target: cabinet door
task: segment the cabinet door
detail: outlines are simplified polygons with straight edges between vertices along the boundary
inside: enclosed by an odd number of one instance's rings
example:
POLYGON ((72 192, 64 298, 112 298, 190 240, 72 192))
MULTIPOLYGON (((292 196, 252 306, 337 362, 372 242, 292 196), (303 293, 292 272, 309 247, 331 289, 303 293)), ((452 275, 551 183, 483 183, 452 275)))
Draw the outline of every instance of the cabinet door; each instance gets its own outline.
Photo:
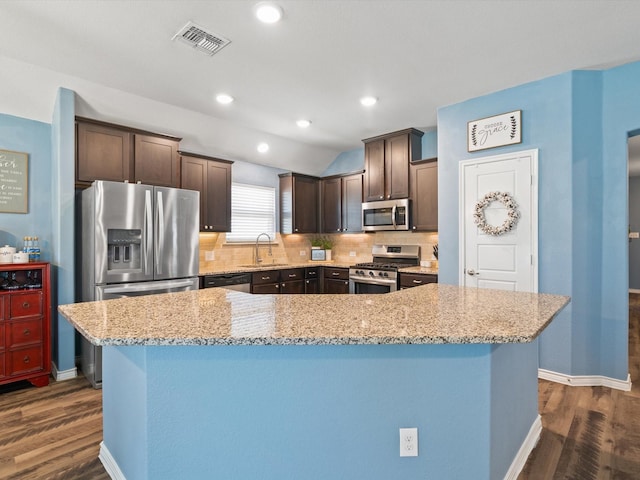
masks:
POLYGON ((151 185, 171 187, 179 187, 180 183, 178 147, 178 142, 170 139, 145 135, 135 134, 135 166, 134 170, 135 176, 135 181, 151 185))
POLYGON ((433 161, 423 162, 411 165, 411 188, 412 210, 411 214, 412 220, 412 230, 419 231, 438 231, 438 186, 437 161, 433 161))
POLYGON ((302 278, 302 280, 290 281, 281 283, 280 293, 285 294, 305 294, 305 282, 302 278))
POLYGON ((186 189, 200 191, 200 231, 206 231, 207 207, 207 184, 207 161, 202 159, 186 156, 181 156, 181 188, 186 189))
POLYGON ((418 286, 425 285, 431 283, 437 283, 438 279, 437 275, 427 274, 422 274, 400 273, 400 281, 399 281, 401 289, 410 288, 418 286))
POLYGON ((337 280, 325 278, 324 287, 324 293, 329 294, 349 294, 349 284, 348 280, 337 280))
POLYGON ((132 155, 132 136, 130 132, 110 127, 79 122, 77 122, 77 130, 76 175, 76 182, 89 184, 95 180, 104 180, 121 182, 127 180, 132 181, 134 177, 132 155))
POLYGON ((365 143, 365 164, 364 187, 364 197, 365 201, 372 201, 383 200, 385 197, 385 143, 384 139, 381 139, 365 143))
POLYGON ((206 209, 207 213, 205 225, 205 231, 226 232, 231 231, 231 164, 227 163, 212 161, 207 161, 207 182, 206 209))
POLYGON ((251 294, 280 294, 280 283, 271 283, 273 284, 268 284, 252 285, 251 290, 251 294))
POLYGON ((385 190, 387 199, 409 198, 409 135, 403 134, 397 136, 391 137, 385 140, 385 190))
POLYGON ((323 190, 322 201, 323 206, 322 210, 323 226, 323 231, 328 233, 337 232, 341 232, 343 228, 342 221, 341 201, 342 193, 342 178, 330 178, 322 181, 323 190))
POLYGON ((363 174, 359 174, 342 177, 342 232, 362 232, 362 206, 363 184, 363 174))
POLYGON ((316 279, 306 279, 305 282, 305 293, 308 294, 315 294, 319 293, 319 281, 316 277, 316 279))
POLYGON ((310 177, 294 176, 293 180, 294 184, 293 192, 294 210, 293 208, 294 225, 293 233, 316 233, 319 231, 318 226, 318 180, 310 177))

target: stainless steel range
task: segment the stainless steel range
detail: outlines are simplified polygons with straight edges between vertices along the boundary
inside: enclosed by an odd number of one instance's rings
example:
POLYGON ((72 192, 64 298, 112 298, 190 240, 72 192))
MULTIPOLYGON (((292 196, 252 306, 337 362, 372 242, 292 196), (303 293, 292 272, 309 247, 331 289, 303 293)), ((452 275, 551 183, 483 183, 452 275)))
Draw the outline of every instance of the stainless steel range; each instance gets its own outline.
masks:
POLYGON ((374 245, 372 251, 373 261, 368 263, 359 263, 349 268, 349 292, 357 294, 386 293, 398 290, 398 268, 420 265, 420 245, 374 245))

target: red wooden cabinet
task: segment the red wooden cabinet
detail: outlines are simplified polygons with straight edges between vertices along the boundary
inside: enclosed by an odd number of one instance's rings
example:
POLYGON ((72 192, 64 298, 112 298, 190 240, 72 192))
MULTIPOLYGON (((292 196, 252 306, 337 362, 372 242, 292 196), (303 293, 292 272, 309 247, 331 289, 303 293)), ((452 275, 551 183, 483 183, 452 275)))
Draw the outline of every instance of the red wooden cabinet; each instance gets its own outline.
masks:
POLYGON ((50 311, 51 307, 50 290, 50 264, 40 262, 24 264, 4 264, 0 266, 0 385, 25 379, 37 386, 44 386, 48 384, 51 370, 50 331, 50 311))

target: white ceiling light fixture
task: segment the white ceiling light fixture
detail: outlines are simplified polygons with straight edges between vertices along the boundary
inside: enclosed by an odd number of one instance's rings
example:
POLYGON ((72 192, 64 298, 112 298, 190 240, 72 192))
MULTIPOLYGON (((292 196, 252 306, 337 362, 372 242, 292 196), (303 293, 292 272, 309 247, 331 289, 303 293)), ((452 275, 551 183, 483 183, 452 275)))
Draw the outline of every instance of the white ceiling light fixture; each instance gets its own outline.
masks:
POLYGON ((273 3, 269 2, 260 2, 254 7, 254 11, 256 16, 261 22, 269 24, 278 23, 276 22, 280 21, 283 15, 283 11, 281 7, 273 3))
POLYGON ((258 152, 263 154, 268 152, 269 150, 269 145, 266 143, 263 142, 258 144, 257 149, 258 152))
POLYGON ((216 101, 221 104, 226 105, 231 103, 235 100, 234 99, 233 97, 227 94, 223 93, 216 95, 216 101))
POLYGON ((375 105, 377 102, 377 98, 372 96, 365 96, 360 99, 360 103, 364 106, 369 107, 375 105))
POLYGON ((296 121, 297 126, 301 128, 307 128, 311 125, 311 121, 310 121, 306 119, 300 119, 296 121))

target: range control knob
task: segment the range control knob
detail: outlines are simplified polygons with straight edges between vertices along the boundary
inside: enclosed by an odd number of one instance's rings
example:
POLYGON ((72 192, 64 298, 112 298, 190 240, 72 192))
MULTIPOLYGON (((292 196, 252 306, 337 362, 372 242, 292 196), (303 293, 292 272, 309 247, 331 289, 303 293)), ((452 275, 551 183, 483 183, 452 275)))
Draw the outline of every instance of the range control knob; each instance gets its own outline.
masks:
POLYGON ((375 273, 372 271, 367 272, 370 274, 368 275, 372 277, 375 276, 375 273))

